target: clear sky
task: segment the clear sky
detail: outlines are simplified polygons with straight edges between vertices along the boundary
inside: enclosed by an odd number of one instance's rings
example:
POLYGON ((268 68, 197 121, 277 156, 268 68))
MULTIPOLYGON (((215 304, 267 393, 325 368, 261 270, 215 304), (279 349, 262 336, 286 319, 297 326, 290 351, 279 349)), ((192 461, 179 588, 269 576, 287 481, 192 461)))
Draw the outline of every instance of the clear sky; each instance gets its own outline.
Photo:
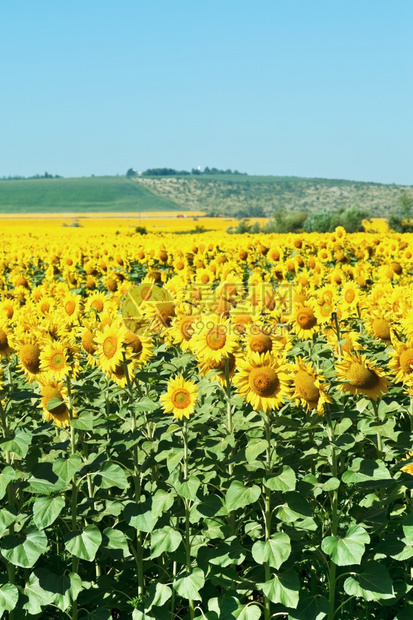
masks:
POLYGON ((413 185, 413 0, 143 0, 20 0, 3 2, 0 26, 0 175, 29 175, 47 172, 68 177, 125 173, 128 168, 169 167, 184 169, 200 166, 237 169, 252 174, 315 176, 413 185))

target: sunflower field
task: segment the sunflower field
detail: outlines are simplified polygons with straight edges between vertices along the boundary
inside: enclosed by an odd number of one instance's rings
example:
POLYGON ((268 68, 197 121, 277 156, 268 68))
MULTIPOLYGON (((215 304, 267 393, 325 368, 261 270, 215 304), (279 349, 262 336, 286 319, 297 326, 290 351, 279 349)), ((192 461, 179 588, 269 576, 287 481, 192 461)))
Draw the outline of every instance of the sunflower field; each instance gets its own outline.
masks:
POLYGON ((51 228, 3 229, 0 233, 0 461, 0 617, 11 619, 130 620, 260 620, 280 619, 297 620, 410 620, 413 616, 413 288, 413 236, 388 233, 347 234, 340 226, 333 234, 251 235, 152 233, 142 236, 127 228, 115 231, 106 229, 51 228))

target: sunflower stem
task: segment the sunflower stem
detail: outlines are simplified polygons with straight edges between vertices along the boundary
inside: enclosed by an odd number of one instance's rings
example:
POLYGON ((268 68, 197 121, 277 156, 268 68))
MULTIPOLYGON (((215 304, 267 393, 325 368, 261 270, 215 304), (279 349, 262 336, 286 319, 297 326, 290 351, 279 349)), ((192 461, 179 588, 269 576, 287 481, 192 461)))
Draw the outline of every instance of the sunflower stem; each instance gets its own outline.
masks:
MULTIPOLYGON (((336 575, 336 564, 330 559, 329 566, 329 575, 328 579, 329 583, 329 609, 328 620, 333 620, 335 616, 336 575)), ((337 477, 337 457, 334 442, 334 430, 331 418, 331 414, 327 410, 327 432, 331 449, 331 472, 333 477, 337 477)), ((330 493, 331 501, 331 507, 332 511, 331 524, 331 536, 337 536, 338 528, 338 490, 336 489, 330 493)))
MULTIPOLYGON (((144 589, 143 555, 142 538, 141 531, 137 529, 136 538, 136 554, 135 558, 137 566, 138 595, 139 599, 143 597, 144 589)), ((136 415, 133 406, 134 395, 133 394, 133 389, 125 354, 123 354, 123 363, 128 395, 128 401, 131 417, 131 429, 133 435, 136 430, 136 415)), ((138 456, 138 448, 136 442, 132 448, 133 460, 133 476, 135 496, 135 502, 138 507, 140 503, 141 491, 141 483, 138 456)))
POLYGON ((332 315, 333 319, 334 319, 336 335, 337 339, 338 355, 339 362, 341 362, 342 355, 341 340, 341 335, 338 317, 336 312, 333 312, 332 315))
MULTIPOLYGON (((226 397, 227 407, 227 427, 228 433, 232 439, 234 433, 232 412, 231 397, 230 371, 229 366, 229 362, 228 358, 224 358, 224 362, 225 384, 226 384, 224 392, 226 397)), ((229 456, 228 471, 229 479, 231 480, 233 476, 233 464, 231 460, 233 456, 233 449, 231 449, 229 456)), ((236 523, 235 520, 235 516, 232 511, 229 516, 229 523, 232 530, 235 534, 236 523)))
MULTIPOLYGON (((376 434, 377 438, 377 457, 381 460, 383 460, 383 451, 382 438, 381 434, 378 429, 376 434)), ((375 420, 378 426, 380 425, 380 421, 377 402, 373 399, 371 399, 375 417, 375 420)))
MULTIPOLYGON (((264 422, 266 443, 266 453, 265 472, 266 478, 270 476, 272 471, 271 430, 271 422, 270 413, 268 410, 265 414, 264 422)), ((270 489, 263 485, 264 503, 265 538, 266 543, 270 539, 271 535, 271 493, 270 489)), ((264 620, 271 620, 271 603, 267 596, 264 596, 264 620)), ((271 571, 268 562, 264 562, 265 582, 269 581, 271 577, 271 571)))
MULTIPOLYGON (((1 423, 3 431, 3 435, 5 439, 10 439, 10 434, 7 422, 7 417, 3 408, 3 406, 0 399, 0 411, 1 423)), ((10 584, 15 585, 15 566, 11 562, 7 561, 7 566, 8 580, 10 584)), ((15 504, 13 491, 11 487, 12 482, 10 481, 7 486, 7 493, 8 501, 11 507, 14 507, 15 504)), ((10 452, 6 450, 5 456, 6 464, 10 466, 11 462, 10 452)), ((9 535, 14 535, 14 522, 9 526, 8 531, 9 535)), ((13 610, 9 612, 9 620, 14 620, 14 612, 13 610)))
MULTIPOLYGON (((70 446, 72 455, 76 454, 76 431, 72 424, 74 416, 73 413, 73 403, 71 385, 70 375, 67 375, 66 380, 68 399, 68 407, 70 422, 70 446)), ((71 522, 73 531, 77 530, 77 506, 78 488, 77 484, 76 473, 74 473, 72 479, 71 513, 71 522)), ((72 616, 72 620, 77 620, 78 616, 78 609, 77 600, 73 601, 71 612, 72 616)), ((78 573, 79 565, 79 558, 72 556, 72 572, 76 574, 78 573)))
MULTIPOLYGON (((189 575, 191 572, 191 551, 190 528, 190 510, 189 499, 183 498, 185 510, 185 543, 186 569, 189 575)), ((188 459, 189 455, 188 444, 188 425, 187 420, 185 417, 183 420, 182 433, 184 450, 183 465, 184 482, 188 480, 188 459)), ((195 613, 194 601, 189 598, 189 604, 190 620, 193 620, 195 613)))

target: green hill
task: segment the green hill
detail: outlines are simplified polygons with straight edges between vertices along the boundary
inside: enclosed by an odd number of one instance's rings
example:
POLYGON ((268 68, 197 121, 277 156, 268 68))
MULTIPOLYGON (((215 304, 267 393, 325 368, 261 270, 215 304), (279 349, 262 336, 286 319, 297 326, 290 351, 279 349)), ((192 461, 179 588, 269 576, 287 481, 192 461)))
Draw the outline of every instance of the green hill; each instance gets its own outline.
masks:
POLYGON ((182 208, 172 200, 153 193, 151 190, 142 185, 137 184, 122 176, 110 176, 106 177, 94 177, 12 180, 0 180, 0 213, 11 213, 94 212, 112 212, 169 211, 178 210, 182 208))
POLYGON ((0 213, 103 212, 118 212, 200 210, 217 215, 257 215, 271 216, 275 209, 315 212, 324 209, 335 211, 347 208, 354 204, 370 212, 372 217, 385 217, 400 210, 400 197, 406 192, 413 195, 412 187, 340 180, 295 177, 253 176, 233 174, 203 174, 179 176, 140 176, 130 179, 123 176, 13 180, 0 180, 0 213))
POLYGON ((134 179, 135 183, 145 187, 158 195, 176 202, 183 208, 194 210, 201 210, 228 215, 237 215, 245 211, 257 216, 259 211, 269 216, 277 209, 314 212, 324 209, 331 211, 347 208, 354 204, 370 212, 372 217, 386 217, 391 213, 398 213, 400 209, 400 199, 404 192, 412 193, 413 187, 363 182, 315 178, 233 175, 201 175, 199 176, 138 177, 134 179))

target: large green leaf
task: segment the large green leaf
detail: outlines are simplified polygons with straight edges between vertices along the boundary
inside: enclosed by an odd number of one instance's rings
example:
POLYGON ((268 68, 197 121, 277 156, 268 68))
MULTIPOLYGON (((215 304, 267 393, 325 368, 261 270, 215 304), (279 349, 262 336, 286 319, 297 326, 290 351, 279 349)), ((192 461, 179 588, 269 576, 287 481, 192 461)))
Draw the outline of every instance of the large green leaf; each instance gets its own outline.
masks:
POLYGON ((264 485, 269 489, 273 491, 277 491, 286 492, 295 490, 296 482, 296 478, 294 470, 288 466, 284 466, 279 474, 272 477, 268 478, 264 481, 264 485))
POLYGON ((118 465, 110 461, 106 461, 103 465, 100 471, 95 474, 95 481, 98 486, 103 489, 108 489, 113 487, 117 487, 124 490, 128 488, 128 482, 124 470, 118 465))
POLYGON ((33 519, 34 523, 39 530, 47 527, 53 523, 57 518, 65 505, 64 497, 59 496, 55 497, 37 497, 33 506, 33 519))
POLYGON ((236 616, 237 620, 258 620, 262 617, 260 608, 256 605, 250 604, 243 607, 238 615, 236 616))
POLYGON ((23 593, 27 599, 27 600, 22 607, 32 615, 40 614, 45 606, 47 606, 53 602, 54 596, 52 592, 44 590, 39 584, 39 580, 36 574, 32 573, 29 578, 29 580, 24 589, 23 593))
POLYGON ((324 552, 329 555, 334 563, 339 566, 346 566, 354 564, 360 564, 363 555, 365 551, 365 545, 370 542, 370 536, 363 527, 356 525, 349 528, 344 538, 340 538, 337 536, 329 536, 324 539, 321 546, 324 552))
POLYGON ((375 601, 389 599, 394 597, 393 583, 386 567, 378 562, 372 561, 361 567, 358 573, 347 578, 344 583, 344 590, 350 596, 360 597, 367 601, 375 601))
POLYGON ((80 456, 76 454, 72 454, 67 458, 59 458, 54 461, 52 466, 54 473, 67 483, 72 479, 74 474, 80 470, 82 466, 82 460, 80 456))
POLYGON ((131 555, 129 550, 127 538, 123 531, 111 528, 105 528, 103 532, 103 540, 102 545, 107 551, 110 556, 114 558, 120 559, 128 557, 131 555))
POLYGON ((345 484, 360 484, 364 487, 376 486, 387 486, 393 482, 393 478, 383 462, 380 460, 374 461, 360 458, 356 458, 349 469, 342 474, 342 479, 345 484))
POLYGON ((94 422, 94 417, 93 412, 87 411, 80 414, 78 418, 74 418, 71 422, 72 426, 77 429, 87 431, 93 430, 94 422))
POLYGON ((180 597, 187 599, 200 600, 202 599, 198 591, 204 586, 205 580, 204 572, 199 568, 195 568, 190 572, 186 571, 181 575, 176 578, 173 584, 173 587, 180 597))
POLYGON ((195 500, 197 495, 198 490, 200 485, 200 479, 193 475, 190 475, 186 481, 182 482, 176 483, 175 488, 178 495, 186 499, 191 500, 195 500))
POLYGON ((10 466, 5 466, 0 474, 0 500, 5 496, 9 482, 15 480, 16 476, 15 470, 10 466))
POLYGON ((237 510, 255 502, 259 497, 261 493, 260 488, 256 485, 249 486, 244 484, 240 481, 234 480, 227 491, 226 496, 226 505, 229 511, 237 510))
POLYGON ((15 437, 9 440, 4 440, 0 441, 0 447, 2 451, 7 452, 11 452, 15 453, 18 457, 25 458, 32 440, 32 433, 24 429, 18 429, 15 433, 15 437))
POLYGON ((33 566, 42 553, 46 552, 47 546, 47 538, 44 532, 32 527, 28 529, 25 534, 13 535, 5 536, 1 542, 1 553, 4 558, 16 566, 25 568, 29 568, 33 566))
POLYGON ((329 603, 327 599, 321 596, 300 596, 299 604, 295 610, 289 611, 288 620, 323 620, 329 611, 329 603))
POLYGON ((266 440, 258 438, 250 439, 246 448, 245 453, 248 463, 251 463, 256 460, 257 456, 258 456, 266 450, 268 446, 268 442, 266 440))
POLYGON ((65 547, 69 553, 86 561, 93 561, 96 555, 96 553, 102 541, 102 535, 99 529, 94 525, 89 525, 82 530, 69 532, 65 537, 65 547))
POLYGON ((277 533, 268 540, 266 541, 258 541, 253 544, 252 549, 252 554, 255 561, 259 564, 267 563, 272 567, 278 570, 283 563, 287 560, 291 552, 291 545, 289 536, 284 533, 277 533))
POLYGON ((2 614, 6 611, 11 611, 16 607, 19 596, 19 593, 16 586, 10 583, 6 583, 0 587, 0 614, 2 614))
POLYGON ((287 570, 261 585, 262 590, 266 597, 274 603, 278 603, 292 609, 297 608, 299 600, 299 592, 300 586, 298 574, 292 570, 287 570))
POLYGON ((152 513, 155 518, 160 517, 163 513, 168 511, 172 506, 174 502, 174 498, 173 494, 162 489, 158 489, 152 499, 152 513))
POLYGON ((406 540, 413 543, 413 512, 411 512, 406 518, 404 521, 403 526, 403 530, 406 540))
POLYGON ((2 508, 0 511, 0 535, 13 523, 17 520, 17 514, 14 508, 11 509, 11 511, 6 508, 2 508))
POLYGON ((151 542, 151 557, 154 558, 158 557, 165 552, 174 552, 178 547, 182 540, 182 535, 171 527, 169 526, 164 526, 164 527, 153 532, 151 542))
POLYGON ((124 516, 126 523, 140 531, 147 532, 151 532, 154 528, 158 520, 154 515, 150 508, 149 502, 142 503, 138 505, 134 502, 129 502, 125 507, 124 512, 124 516))
POLYGON ((82 581, 78 574, 73 573, 58 575, 44 568, 40 568, 33 571, 37 579, 36 587, 42 589, 47 596, 52 595, 54 604, 60 609, 64 611, 68 609, 77 598, 82 588, 82 581))

